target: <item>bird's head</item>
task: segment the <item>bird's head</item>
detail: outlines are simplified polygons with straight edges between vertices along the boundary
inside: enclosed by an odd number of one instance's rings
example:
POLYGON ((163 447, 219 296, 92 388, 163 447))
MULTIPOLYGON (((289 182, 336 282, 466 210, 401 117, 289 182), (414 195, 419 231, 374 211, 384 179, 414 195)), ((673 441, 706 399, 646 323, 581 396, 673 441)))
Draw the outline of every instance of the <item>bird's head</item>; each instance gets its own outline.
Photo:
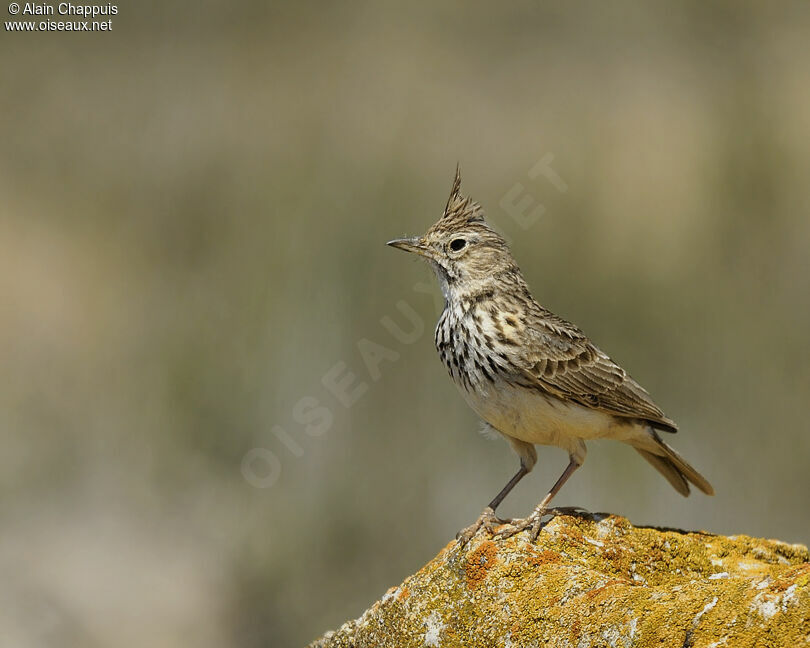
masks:
POLYGON ((422 236, 390 240, 387 245, 425 257, 436 270, 445 298, 476 292, 490 282, 495 275, 512 270, 519 272, 504 239, 486 223, 480 205, 460 193, 460 174, 457 168, 451 193, 441 218, 422 236))

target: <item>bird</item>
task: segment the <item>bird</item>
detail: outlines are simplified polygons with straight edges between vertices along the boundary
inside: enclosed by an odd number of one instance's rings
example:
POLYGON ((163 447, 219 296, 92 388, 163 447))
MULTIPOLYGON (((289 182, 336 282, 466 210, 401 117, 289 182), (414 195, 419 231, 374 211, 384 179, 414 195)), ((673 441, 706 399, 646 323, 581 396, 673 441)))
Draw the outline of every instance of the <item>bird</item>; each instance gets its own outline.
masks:
POLYGON ((487 426, 505 438, 519 458, 519 469, 474 522, 457 534, 458 542, 465 545, 482 527, 491 534, 506 536, 528 530, 533 541, 537 538, 551 500, 585 460, 587 440, 610 439, 630 445, 684 497, 690 494, 690 483, 709 496, 715 493, 709 482, 661 437, 679 428, 655 403, 647 391, 574 325, 543 307, 534 299, 505 239, 486 222, 481 206, 461 193, 460 171, 457 167, 449 198, 440 219, 421 236, 391 240, 386 245, 423 257, 435 271, 445 302, 435 330, 435 347, 451 378, 469 406, 487 426), (560 447, 568 453, 569 465, 526 519, 502 520, 495 515, 496 509, 518 482, 532 470, 538 460, 535 445, 560 447))

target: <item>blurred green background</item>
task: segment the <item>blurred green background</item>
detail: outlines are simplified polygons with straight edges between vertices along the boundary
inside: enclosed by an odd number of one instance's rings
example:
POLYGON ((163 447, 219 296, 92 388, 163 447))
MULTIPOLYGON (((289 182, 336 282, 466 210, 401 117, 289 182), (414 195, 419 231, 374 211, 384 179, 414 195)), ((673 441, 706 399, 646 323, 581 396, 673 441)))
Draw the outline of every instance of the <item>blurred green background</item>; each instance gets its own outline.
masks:
MULTIPOLYGON (((810 4, 685 2, 678 4, 490 2, 229 3, 213 1, 122 3, 110 34, 0 33, 0 332, 2 453, 0 457, 0 644, 20 646, 297 646, 352 617, 429 559, 482 509, 518 466, 506 443, 481 437, 475 417, 455 391, 432 347, 438 290, 428 267, 383 245, 390 238, 421 233, 440 215, 458 161, 464 187, 508 238, 538 301, 579 325, 641 382, 682 429, 673 444, 713 481, 718 496, 682 498, 630 448, 594 442, 586 463, 562 492, 557 502, 627 515, 633 522, 808 541, 810 332, 810 4), (331 369, 367 388, 348 409, 321 383, 331 369), (409 329, 400 301, 415 311, 425 330, 407 345, 391 335, 382 317, 409 329), (545 212, 525 229, 505 206, 517 195, 545 212), (357 348, 368 339, 391 351, 372 376, 357 348), (301 425, 312 401, 333 419, 327 432, 301 425), (546 155, 567 190, 528 170, 546 155)), ((503 504, 505 515, 526 514, 566 465, 562 450, 541 448, 538 467, 503 504)))

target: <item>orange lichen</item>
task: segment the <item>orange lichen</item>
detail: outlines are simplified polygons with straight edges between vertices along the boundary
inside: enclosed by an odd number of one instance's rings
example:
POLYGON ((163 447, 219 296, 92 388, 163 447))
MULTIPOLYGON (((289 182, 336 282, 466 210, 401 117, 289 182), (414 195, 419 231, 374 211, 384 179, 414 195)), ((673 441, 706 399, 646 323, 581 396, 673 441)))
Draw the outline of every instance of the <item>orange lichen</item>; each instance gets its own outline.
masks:
POLYGON ((574 619, 570 625, 569 629, 571 642, 576 642, 578 643, 581 636, 582 630, 582 625, 578 619, 574 619))
POLYGON ((490 569, 494 566, 498 551, 497 546, 494 542, 488 540, 481 543, 468 557, 465 564, 466 583, 469 589, 474 589, 482 583, 490 569))
POLYGON ((602 586, 595 589, 589 591, 585 593, 585 598, 591 599, 596 597, 605 591, 612 586, 617 584, 626 585, 632 585, 632 583, 625 580, 611 579, 602 586))
POLYGON ((786 570, 780 578, 776 579, 771 583, 770 588, 773 591, 782 591, 794 584, 798 587, 803 587, 807 585, 810 580, 810 563, 786 570))
POLYGON ((562 558, 559 553, 548 550, 539 552, 533 551, 529 557, 529 561, 532 565, 541 566, 546 564, 559 562, 562 558))

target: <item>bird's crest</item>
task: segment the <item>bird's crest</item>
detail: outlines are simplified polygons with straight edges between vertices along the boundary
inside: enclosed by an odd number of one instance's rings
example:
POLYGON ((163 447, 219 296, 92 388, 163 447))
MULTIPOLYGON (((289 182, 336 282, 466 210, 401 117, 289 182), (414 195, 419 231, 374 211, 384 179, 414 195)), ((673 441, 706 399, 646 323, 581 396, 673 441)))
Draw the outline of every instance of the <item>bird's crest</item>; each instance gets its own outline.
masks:
POLYGON ((461 186, 460 169, 458 164, 456 171, 451 192, 446 205, 441 221, 460 222, 484 222, 483 213, 479 204, 468 198, 462 197, 460 190, 461 186))

